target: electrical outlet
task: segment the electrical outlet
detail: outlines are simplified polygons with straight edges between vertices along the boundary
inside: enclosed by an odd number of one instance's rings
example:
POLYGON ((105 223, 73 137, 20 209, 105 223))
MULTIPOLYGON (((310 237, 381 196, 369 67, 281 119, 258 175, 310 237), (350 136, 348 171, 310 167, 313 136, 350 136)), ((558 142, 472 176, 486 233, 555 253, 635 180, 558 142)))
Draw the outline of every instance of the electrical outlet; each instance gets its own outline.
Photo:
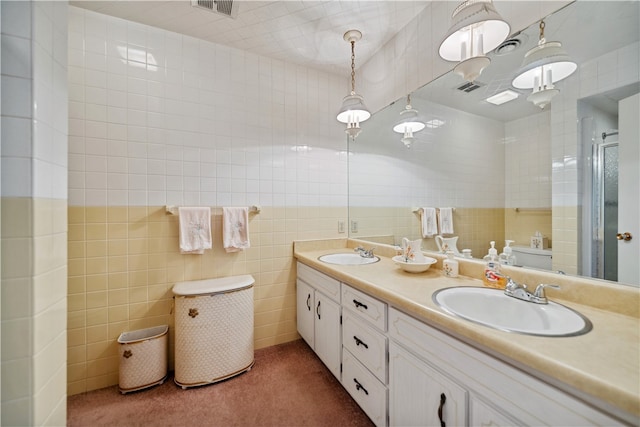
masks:
POLYGON ((351 232, 353 233, 357 233, 358 231, 358 222, 354 220, 352 220, 351 223, 351 232))
POLYGON ((338 220, 338 233, 345 233, 345 224, 344 220, 338 220))

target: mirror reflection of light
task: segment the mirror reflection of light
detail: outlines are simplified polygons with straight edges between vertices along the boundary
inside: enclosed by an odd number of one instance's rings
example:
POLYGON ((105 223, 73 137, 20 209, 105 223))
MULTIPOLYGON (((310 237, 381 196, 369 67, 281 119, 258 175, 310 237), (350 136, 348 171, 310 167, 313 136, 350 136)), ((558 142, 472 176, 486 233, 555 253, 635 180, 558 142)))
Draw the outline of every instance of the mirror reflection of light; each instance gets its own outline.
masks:
POLYGON ((426 127, 430 129, 435 129, 440 127, 444 125, 447 122, 437 119, 433 119, 426 122, 425 123, 426 127))
POLYGON ((518 93, 511 90, 506 90, 485 99, 486 101, 492 104, 496 105, 500 105, 513 100, 518 97, 518 93))
POLYGON ((156 60, 153 54, 141 48, 129 47, 121 45, 116 47, 123 63, 136 67, 145 68, 151 71, 157 71, 158 69, 156 60))
POLYGON ((308 152, 312 150, 312 149, 310 146, 306 145, 294 145, 296 146, 292 146, 291 149, 292 151, 301 152, 308 152))

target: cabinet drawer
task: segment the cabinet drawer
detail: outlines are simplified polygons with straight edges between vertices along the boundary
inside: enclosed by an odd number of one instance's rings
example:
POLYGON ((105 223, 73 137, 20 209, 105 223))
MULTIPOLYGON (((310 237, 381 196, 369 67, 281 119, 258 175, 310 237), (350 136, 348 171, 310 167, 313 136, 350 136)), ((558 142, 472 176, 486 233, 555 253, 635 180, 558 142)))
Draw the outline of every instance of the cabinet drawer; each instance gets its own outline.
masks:
POLYGON ((385 386, 362 365, 358 361, 346 348, 343 352, 343 363, 342 384, 349 393, 374 423, 378 426, 385 426, 387 423, 387 390, 385 386))
POLYGON ((297 277, 315 288, 320 290, 331 299, 340 304, 340 282, 310 267, 298 262, 297 265, 297 277))
POLYGON ((356 315, 346 308, 343 312, 342 341, 344 347, 348 349, 351 353, 383 383, 387 384, 387 368, 386 363, 387 341, 386 337, 372 327, 365 324, 362 320, 358 320, 356 315))
POLYGON ((382 331, 386 331, 387 319, 387 304, 378 300, 343 283, 342 286, 342 296, 343 306, 351 309, 359 316, 363 319, 369 322, 382 331))
POLYGON ((433 329, 425 324, 405 314, 400 312, 394 308, 389 311, 389 337, 394 340, 417 353, 427 357, 433 352, 433 344, 434 339, 432 331, 433 329))

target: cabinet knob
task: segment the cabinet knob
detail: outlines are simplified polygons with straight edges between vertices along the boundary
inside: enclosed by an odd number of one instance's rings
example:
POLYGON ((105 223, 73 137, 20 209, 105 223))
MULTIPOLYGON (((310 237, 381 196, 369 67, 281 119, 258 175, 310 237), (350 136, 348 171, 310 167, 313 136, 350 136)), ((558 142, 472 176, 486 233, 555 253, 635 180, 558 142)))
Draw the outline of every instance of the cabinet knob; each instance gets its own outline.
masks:
POLYGON ((190 308, 189 311, 188 315, 193 318, 195 318, 199 313, 197 308, 190 308))
POLYGON ((617 233, 616 238, 619 240, 628 241, 632 240, 632 236, 631 233, 627 232, 623 233, 617 233))
POLYGON ((128 358, 132 356, 132 351, 130 350, 125 350, 123 353, 123 357, 128 359, 128 358))

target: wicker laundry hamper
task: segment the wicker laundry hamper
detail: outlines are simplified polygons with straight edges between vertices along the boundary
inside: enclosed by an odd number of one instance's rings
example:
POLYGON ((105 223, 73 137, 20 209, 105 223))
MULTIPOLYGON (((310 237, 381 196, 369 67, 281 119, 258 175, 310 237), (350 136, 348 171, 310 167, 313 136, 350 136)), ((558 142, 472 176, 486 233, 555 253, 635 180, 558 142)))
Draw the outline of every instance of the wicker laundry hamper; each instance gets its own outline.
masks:
POLYGON ((119 347, 119 390, 123 394, 161 384, 166 380, 167 376, 168 330, 168 326, 164 325, 145 329, 122 333, 118 339, 119 347))
POLYGON ((253 291, 254 278, 250 275, 243 275, 214 279, 180 282, 173 287, 175 302, 175 383, 185 389, 189 387, 204 385, 220 381, 250 370, 254 363, 254 324, 253 291))

